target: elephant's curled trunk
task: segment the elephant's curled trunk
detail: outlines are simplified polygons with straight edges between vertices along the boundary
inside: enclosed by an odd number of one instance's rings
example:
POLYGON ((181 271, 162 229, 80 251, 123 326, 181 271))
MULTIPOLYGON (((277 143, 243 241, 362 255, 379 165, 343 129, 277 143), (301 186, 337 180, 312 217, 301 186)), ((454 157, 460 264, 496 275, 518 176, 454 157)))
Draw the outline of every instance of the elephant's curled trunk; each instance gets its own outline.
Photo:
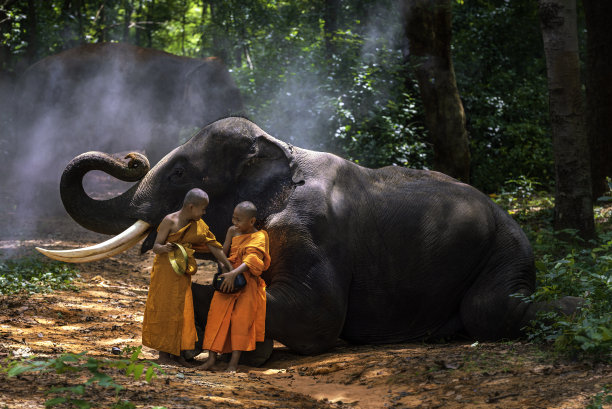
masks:
POLYGON ((87 229, 106 234, 117 234, 125 230, 137 220, 137 216, 128 214, 130 203, 139 185, 134 186, 120 196, 107 200, 95 200, 88 196, 83 187, 83 178, 88 171, 99 170, 123 181, 134 182, 143 178, 150 169, 149 162, 144 155, 137 153, 130 153, 123 159, 128 159, 127 163, 105 153, 92 151, 84 153, 74 158, 66 167, 62 175, 60 186, 61 199, 66 210, 74 220, 87 229))

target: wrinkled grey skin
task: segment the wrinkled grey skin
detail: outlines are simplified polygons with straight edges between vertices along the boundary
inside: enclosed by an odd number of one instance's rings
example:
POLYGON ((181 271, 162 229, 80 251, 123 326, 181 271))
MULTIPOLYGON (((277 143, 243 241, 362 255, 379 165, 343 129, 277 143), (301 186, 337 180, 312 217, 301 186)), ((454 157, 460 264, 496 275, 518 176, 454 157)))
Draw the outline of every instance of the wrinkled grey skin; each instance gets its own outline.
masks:
MULTIPOLYGON (((130 191, 108 203, 83 203, 79 185, 79 160, 66 169, 62 183, 62 195, 66 208, 76 221, 91 230, 117 233, 139 218, 157 226, 164 215, 179 208, 185 191, 198 186, 210 194, 210 204, 204 219, 218 237, 223 237, 229 225, 234 204, 249 199, 257 205, 270 237, 272 264, 263 276, 268 286, 266 334, 297 352, 305 354, 319 353, 333 347, 338 338, 357 343, 390 343, 464 334, 477 340, 495 340, 520 336, 520 328, 541 308, 565 308, 569 313, 575 306, 574 300, 568 299, 557 305, 529 305, 510 295, 517 293, 527 295, 534 291, 534 262, 529 242, 515 221, 486 196, 470 186, 437 172, 388 167, 375 170, 364 168, 333 155, 293 147, 271 137, 253 123, 241 118, 228 118, 213 123, 163 159, 130 191)), ((211 293, 210 288, 195 288, 194 293, 198 317, 205 318, 211 293)), ((150 238, 143 247, 150 247, 150 238)))

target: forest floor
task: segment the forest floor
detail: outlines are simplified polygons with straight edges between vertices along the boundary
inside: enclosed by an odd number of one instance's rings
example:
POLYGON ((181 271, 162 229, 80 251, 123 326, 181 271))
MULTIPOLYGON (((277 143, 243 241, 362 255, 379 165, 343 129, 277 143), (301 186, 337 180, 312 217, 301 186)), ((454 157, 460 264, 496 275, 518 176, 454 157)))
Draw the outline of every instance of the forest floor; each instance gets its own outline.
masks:
MULTIPOLYGON (((315 357, 297 355, 277 344, 270 360, 260 368, 241 366, 236 374, 223 373, 224 363, 219 363, 214 372, 205 372, 192 368, 162 365, 162 372, 149 383, 124 376, 116 369, 109 372, 115 381, 125 387, 118 395, 120 400, 127 401, 139 408, 165 407, 170 408, 225 407, 301 408, 585 408, 605 387, 612 388, 612 365, 582 361, 567 361, 526 342, 455 342, 443 344, 408 343, 378 346, 349 345, 339 341, 337 348, 315 357)), ((118 358, 110 353, 113 347, 140 346, 141 328, 152 259, 152 253, 140 255, 138 247, 104 261, 78 265, 80 277, 75 283, 79 291, 58 291, 46 294, 0 296, 0 363, 31 355, 54 359, 62 354, 88 351, 87 356, 100 360, 118 358)), ((50 248, 69 248, 96 243, 108 237, 83 230, 67 217, 48 219, 36 226, 37 234, 27 237, 7 233, 0 237, 0 257, 33 255, 35 245, 50 248)), ((9 378, 0 371, 0 408, 42 408, 46 400, 58 395, 46 394, 51 388, 82 384, 88 379, 87 373, 27 373, 9 378)), ((92 384, 77 398, 94 403, 96 407, 111 408, 117 401, 115 390, 92 384)), ((204 261, 194 279, 202 283, 210 282, 213 266, 204 261)), ((141 361, 157 359, 156 351, 143 347, 140 357, 141 361)), ((196 358, 204 361, 205 353, 196 358)))

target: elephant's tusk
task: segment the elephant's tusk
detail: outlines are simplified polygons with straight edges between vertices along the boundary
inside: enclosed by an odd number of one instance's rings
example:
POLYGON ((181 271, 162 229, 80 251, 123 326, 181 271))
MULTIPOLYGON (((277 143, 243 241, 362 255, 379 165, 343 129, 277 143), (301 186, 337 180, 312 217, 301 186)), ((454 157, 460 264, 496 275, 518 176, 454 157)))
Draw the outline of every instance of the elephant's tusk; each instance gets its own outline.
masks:
POLYGON ((89 247, 67 250, 52 250, 36 247, 36 250, 50 258, 61 261, 75 263, 79 263, 100 260, 120 253, 132 247, 146 237, 147 233, 151 226, 150 224, 139 219, 137 222, 118 235, 104 242, 89 247))

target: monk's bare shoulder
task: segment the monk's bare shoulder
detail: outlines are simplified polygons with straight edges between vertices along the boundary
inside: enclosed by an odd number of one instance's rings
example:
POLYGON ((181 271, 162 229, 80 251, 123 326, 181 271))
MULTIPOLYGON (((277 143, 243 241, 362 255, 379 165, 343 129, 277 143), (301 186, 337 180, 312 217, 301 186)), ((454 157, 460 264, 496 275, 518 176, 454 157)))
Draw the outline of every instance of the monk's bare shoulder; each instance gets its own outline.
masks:
POLYGON ((162 229, 167 229, 170 233, 174 233, 179 230, 179 221, 178 212, 174 212, 167 215, 166 215, 160 224, 159 228, 162 229))

